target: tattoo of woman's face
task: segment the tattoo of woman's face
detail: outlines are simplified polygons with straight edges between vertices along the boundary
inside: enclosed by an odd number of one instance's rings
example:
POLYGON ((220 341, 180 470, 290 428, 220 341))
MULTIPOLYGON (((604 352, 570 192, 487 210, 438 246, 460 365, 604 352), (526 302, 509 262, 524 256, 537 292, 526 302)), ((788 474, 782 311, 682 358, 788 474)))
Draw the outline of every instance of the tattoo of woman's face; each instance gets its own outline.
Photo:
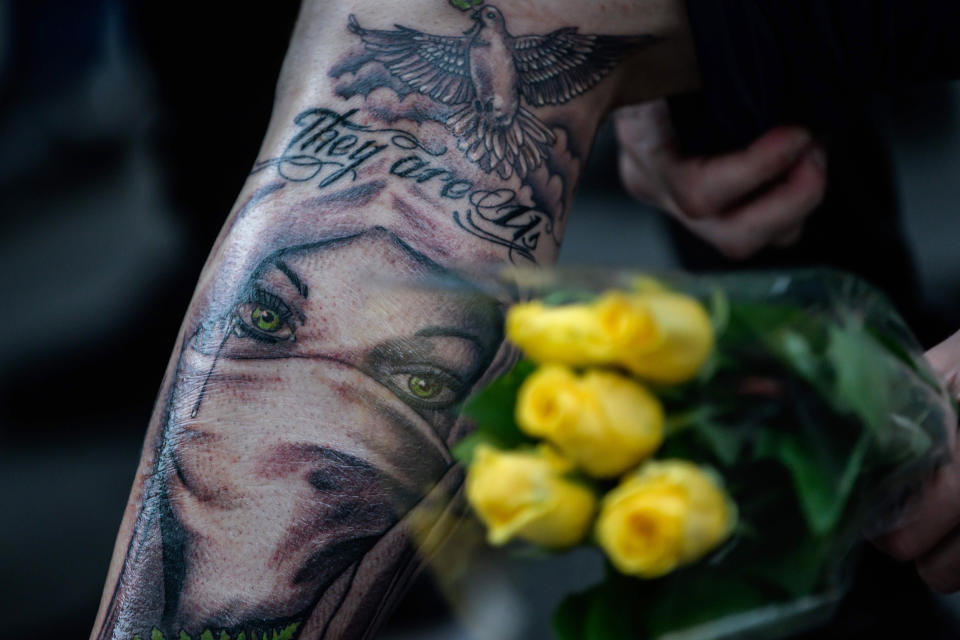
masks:
POLYGON ((196 380, 197 393, 179 402, 166 495, 175 521, 164 525, 179 529, 181 570, 171 577, 180 583, 178 604, 166 617, 184 628, 231 628, 239 619, 287 620, 304 612, 327 587, 415 504, 452 464, 446 441, 460 404, 490 362, 501 341, 499 307, 488 298, 460 287, 422 286, 425 281, 450 275, 386 231, 376 231, 283 250, 265 260, 253 273, 224 318, 196 337, 184 354, 183 374, 196 380))

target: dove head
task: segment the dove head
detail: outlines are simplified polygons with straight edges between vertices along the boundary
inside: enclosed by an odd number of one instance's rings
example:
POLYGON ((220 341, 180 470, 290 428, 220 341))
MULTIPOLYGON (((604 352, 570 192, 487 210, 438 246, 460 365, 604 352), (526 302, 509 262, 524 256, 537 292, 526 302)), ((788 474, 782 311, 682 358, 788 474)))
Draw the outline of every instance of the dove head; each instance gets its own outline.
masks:
POLYGON ((484 27, 498 32, 505 31, 505 20, 503 15, 497 7, 487 4, 480 7, 471 14, 471 17, 476 23, 466 34, 472 34, 484 27))

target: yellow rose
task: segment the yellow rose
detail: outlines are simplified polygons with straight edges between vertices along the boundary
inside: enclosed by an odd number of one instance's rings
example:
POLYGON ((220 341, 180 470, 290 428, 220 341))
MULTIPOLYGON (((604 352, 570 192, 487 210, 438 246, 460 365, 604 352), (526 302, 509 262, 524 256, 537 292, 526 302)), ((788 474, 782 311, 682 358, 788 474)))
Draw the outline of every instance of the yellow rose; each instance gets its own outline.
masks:
POLYGON ((574 304, 558 306, 547 306, 538 301, 513 305, 509 310, 506 319, 506 331, 508 339, 521 348, 530 359, 539 362, 553 362, 577 365, 609 361, 612 356, 611 344, 592 306, 584 304, 574 304))
POLYGON ((581 378, 562 365, 543 365, 525 380, 518 393, 516 415, 518 426, 529 435, 549 440, 566 456, 591 475, 602 478, 619 475, 651 455, 662 443, 664 435, 664 413, 658 399, 639 383, 613 372, 589 369, 581 378))
POLYGON ((548 307, 537 301, 516 305, 509 310, 507 318, 507 337, 536 362, 565 364, 573 366, 619 365, 648 380, 665 383, 680 383, 693 377, 706 361, 714 345, 713 329, 708 315, 698 301, 686 295, 650 289, 640 293, 607 292, 590 304, 576 304, 548 307))
POLYGON ((549 548, 564 548, 578 543, 588 532, 596 506, 596 497, 588 488, 562 477, 573 465, 544 444, 532 451, 501 451, 486 445, 479 445, 467 472, 466 485, 467 500, 488 529, 488 543, 500 546, 515 537, 549 548))
POLYGON ((593 304, 593 310, 601 326, 609 346, 608 351, 610 362, 619 363, 628 352, 638 351, 647 352, 658 347, 663 341, 662 333, 649 309, 637 295, 629 295, 619 292, 608 292, 599 297, 593 304))
POLYGON ((629 296, 634 304, 641 305, 651 316, 660 338, 657 344, 648 348, 627 349, 622 352, 621 364, 636 375, 649 380, 668 384, 684 382, 696 375, 708 358, 714 346, 714 334, 711 321, 705 309, 696 299, 685 295, 669 292, 651 292, 629 296))
POLYGON ((736 508, 711 474, 689 462, 679 460, 649 461, 603 498, 596 528, 597 541, 617 569, 625 574, 648 578, 661 576, 681 566, 695 561, 722 543, 732 532, 736 519, 736 508))

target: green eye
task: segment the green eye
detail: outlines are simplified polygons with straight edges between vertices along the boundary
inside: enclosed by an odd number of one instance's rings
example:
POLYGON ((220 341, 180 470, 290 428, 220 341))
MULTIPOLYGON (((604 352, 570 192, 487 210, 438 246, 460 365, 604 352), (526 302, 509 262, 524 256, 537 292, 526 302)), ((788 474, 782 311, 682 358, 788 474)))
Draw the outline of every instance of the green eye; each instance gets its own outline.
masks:
POLYGON ((282 341, 294 341, 295 324, 291 321, 292 312, 285 302, 275 295, 260 289, 253 289, 249 294, 249 298, 245 301, 239 303, 234 310, 235 326, 239 337, 250 338, 272 344, 282 341))
POLYGON ((404 402, 413 408, 434 411, 446 409, 453 406, 458 400, 465 385, 455 376, 428 364, 421 363, 416 365, 407 365, 406 370, 401 369, 387 375, 382 381, 404 402))
POLYGON ((438 377, 418 374, 413 374, 408 377, 407 385, 410 391, 415 397, 425 400, 435 398, 444 388, 443 382, 438 377))
POLYGON ((273 332, 280 328, 282 323, 279 315, 273 310, 269 308, 257 305, 253 309, 251 315, 251 322, 253 326, 260 330, 268 332, 273 332))

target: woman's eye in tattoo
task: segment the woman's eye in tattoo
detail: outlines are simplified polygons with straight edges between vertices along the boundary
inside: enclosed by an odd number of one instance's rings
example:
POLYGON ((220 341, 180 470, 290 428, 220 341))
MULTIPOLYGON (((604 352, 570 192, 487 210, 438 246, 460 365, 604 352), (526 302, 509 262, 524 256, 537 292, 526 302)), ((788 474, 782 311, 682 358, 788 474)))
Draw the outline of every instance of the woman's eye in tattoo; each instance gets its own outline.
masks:
POLYGON ((449 373, 427 366, 392 372, 388 377, 390 384, 402 399, 416 409, 442 410, 450 407, 457 403, 461 398, 464 385, 456 378, 449 373))
POLYGON ((291 312, 288 306, 278 297, 260 289, 254 289, 247 300, 238 304, 235 310, 238 331, 241 335, 270 343, 294 339, 294 327, 291 321, 291 312))
POLYGON ((251 320, 255 327, 261 330, 269 332, 276 332, 281 326, 280 315, 271 309, 258 305, 253 308, 251 315, 251 320))

